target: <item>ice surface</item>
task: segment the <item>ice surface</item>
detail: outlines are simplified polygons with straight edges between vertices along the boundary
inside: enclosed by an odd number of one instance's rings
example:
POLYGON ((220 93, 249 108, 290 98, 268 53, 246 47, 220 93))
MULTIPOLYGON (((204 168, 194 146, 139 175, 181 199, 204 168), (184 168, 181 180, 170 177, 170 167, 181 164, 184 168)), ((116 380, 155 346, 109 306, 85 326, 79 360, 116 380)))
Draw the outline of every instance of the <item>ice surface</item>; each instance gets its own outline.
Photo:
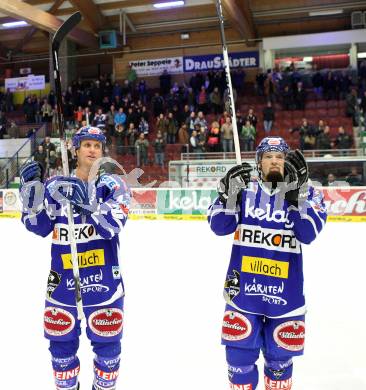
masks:
MULTIPOLYGON (((224 351, 220 343, 221 320, 224 308, 222 289, 229 258, 232 237, 216 237, 205 222, 163 221, 129 221, 121 237, 122 269, 126 288, 124 337, 121 370, 117 389, 132 390, 228 390, 224 351)), ((294 359, 294 390, 366 390, 366 291, 365 286, 366 264, 365 245, 366 229, 363 223, 329 223, 318 239, 312 245, 304 247, 305 281, 308 308, 305 356, 294 359)), ((26 231, 19 220, 2 219, 0 223, 1 245, 1 279, 0 288, 2 307, 1 321, 1 367, 4 374, 1 387, 48 390, 54 388, 47 341, 43 337, 43 323, 42 319, 45 291, 50 263, 50 237, 44 239, 26 231)), ((81 362, 81 390, 90 390, 92 378, 92 352, 88 341, 83 334, 79 355, 81 362)), ((262 381, 257 389, 263 389, 262 381)))

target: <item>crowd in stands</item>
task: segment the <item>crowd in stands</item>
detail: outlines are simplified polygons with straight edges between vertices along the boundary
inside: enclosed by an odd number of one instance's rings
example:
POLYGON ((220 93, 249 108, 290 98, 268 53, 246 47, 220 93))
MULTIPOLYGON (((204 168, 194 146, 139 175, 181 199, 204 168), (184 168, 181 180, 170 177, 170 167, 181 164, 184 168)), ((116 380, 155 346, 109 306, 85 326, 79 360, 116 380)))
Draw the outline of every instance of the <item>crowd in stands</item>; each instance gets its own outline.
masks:
MULTIPOLYGON (((117 155, 135 155, 139 166, 153 164, 164 167, 165 163, 165 150, 167 145, 180 144, 182 151, 191 151, 198 158, 204 153, 233 152, 233 125, 224 70, 193 74, 187 83, 176 83, 166 71, 160 77, 160 89, 151 89, 145 80, 137 77, 135 70, 131 66, 123 83, 113 82, 106 75, 88 83, 80 78, 72 83, 63 94, 64 111, 66 124, 71 133, 82 125, 95 125, 105 132, 109 148, 113 147, 117 155), (153 150, 154 161, 149 160, 149 150, 153 150)), ((304 111, 310 94, 320 100, 345 100, 344 116, 352 119, 353 125, 363 129, 366 121, 366 62, 360 66, 357 79, 347 71, 313 71, 311 77, 299 71, 293 65, 283 70, 258 71, 255 83, 255 93, 264 106, 259 113, 249 105, 244 111, 240 104, 242 97, 248 95, 245 70, 241 69, 232 71, 232 81, 234 92, 234 100, 238 102, 236 109, 236 124, 242 151, 254 151, 260 129, 264 131, 260 136, 276 134, 279 127, 276 122, 279 111, 302 111, 304 116, 297 126, 286 129, 289 135, 297 136, 301 150, 318 149, 322 150, 341 149, 345 152, 354 146, 353 133, 339 125, 336 136, 332 133, 326 117, 313 123, 312 118, 306 118, 304 111)), ((48 95, 42 98, 35 96, 27 96, 23 103, 24 122, 31 124, 47 123, 49 136, 58 136, 55 93, 51 91, 48 95)), ((13 110, 12 94, 8 92, 0 97, 1 106, 0 119, 0 137, 18 138, 19 133, 18 124, 14 121, 7 121, 5 113, 13 110)), ((41 145, 36 156, 51 169, 57 171, 60 159, 55 150, 50 150, 41 145)))

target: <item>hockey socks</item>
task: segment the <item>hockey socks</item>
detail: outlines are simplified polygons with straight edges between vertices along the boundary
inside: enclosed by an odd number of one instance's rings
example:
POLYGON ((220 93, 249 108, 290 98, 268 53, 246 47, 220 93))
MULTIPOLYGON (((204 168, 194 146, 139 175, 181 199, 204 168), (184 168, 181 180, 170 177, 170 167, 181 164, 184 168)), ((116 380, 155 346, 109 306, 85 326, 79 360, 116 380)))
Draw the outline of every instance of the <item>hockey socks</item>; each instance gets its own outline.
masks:
POLYGON ((52 357, 52 364, 54 372, 55 384, 57 390, 78 390, 78 376, 80 369, 79 359, 75 355, 68 357, 62 358, 56 357, 52 357))
POLYGON ((269 360, 265 362, 265 366, 264 371, 265 375, 264 378, 265 386, 265 390, 278 389, 287 390, 291 390, 292 386, 292 373, 293 367, 291 359, 284 361, 273 361, 269 360))
POLYGON ((94 362, 94 380, 93 385, 95 390, 106 390, 104 389, 112 390, 116 390, 116 383, 119 373, 120 356, 110 357, 103 357, 96 355, 94 362))

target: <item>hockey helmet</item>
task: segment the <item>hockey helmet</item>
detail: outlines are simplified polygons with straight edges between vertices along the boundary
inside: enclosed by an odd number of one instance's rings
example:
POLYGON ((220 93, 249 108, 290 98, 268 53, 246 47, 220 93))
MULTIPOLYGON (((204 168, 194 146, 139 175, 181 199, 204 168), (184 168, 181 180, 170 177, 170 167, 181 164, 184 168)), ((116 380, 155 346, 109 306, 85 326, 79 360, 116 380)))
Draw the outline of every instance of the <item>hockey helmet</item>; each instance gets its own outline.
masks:
POLYGON ((104 148, 106 143, 106 138, 102 130, 97 127, 89 126, 84 126, 79 129, 74 135, 72 139, 73 147, 74 145, 75 149, 79 149, 82 140, 89 139, 95 140, 101 142, 104 150, 104 148))
POLYGON ((286 155, 290 149, 288 145, 284 139, 280 137, 272 136, 268 137, 265 137, 259 144, 256 149, 256 152, 255 159, 257 166, 261 160, 263 153, 272 151, 284 153, 286 155))

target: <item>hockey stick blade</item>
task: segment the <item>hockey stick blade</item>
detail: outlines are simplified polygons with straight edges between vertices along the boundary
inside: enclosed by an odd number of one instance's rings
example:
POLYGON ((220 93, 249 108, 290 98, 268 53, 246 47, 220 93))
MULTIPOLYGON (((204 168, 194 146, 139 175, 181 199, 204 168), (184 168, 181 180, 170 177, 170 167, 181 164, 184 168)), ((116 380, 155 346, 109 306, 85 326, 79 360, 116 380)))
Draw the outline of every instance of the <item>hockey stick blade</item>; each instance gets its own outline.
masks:
POLYGON ((81 13, 78 11, 73 14, 59 27, 54 36, 52 40, 52 50, 54 51, 58 51, 60 45, 63 40, 77 25, 81 21, 82 17, 81 13))

